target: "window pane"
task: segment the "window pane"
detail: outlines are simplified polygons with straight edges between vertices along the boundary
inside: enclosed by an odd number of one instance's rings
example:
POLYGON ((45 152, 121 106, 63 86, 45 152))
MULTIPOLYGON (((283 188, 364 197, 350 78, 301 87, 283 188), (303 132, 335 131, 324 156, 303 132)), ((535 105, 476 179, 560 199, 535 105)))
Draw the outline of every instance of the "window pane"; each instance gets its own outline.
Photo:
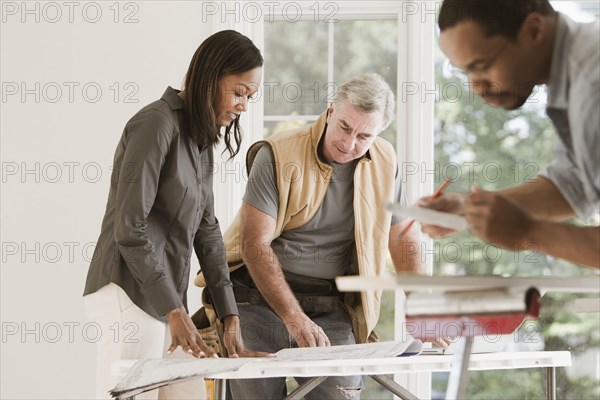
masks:
POLYGON ((275 133, 282 132, 293 129, 302 127, 315 121, 310 121, 299 119, 297 120, 273 121, 266 121, 264 125, 264 138, 268 138, 270 136, 275 133))
POLYGON ((398 27, 398 22, 394 20, 342 20, 335 24, 334 76, 337 82, 341 82, 359 73, 374 72, 379 73, 395 90, 397 79, 397 63, 398 51, 397 47, 398 27))
MULTIPOLYGON (((340 84, 356 74, 374 72, 380 74, 390 86, 397 97, 397 92, 398 24, 397 20, 340 20, 334 27, 334 78, 336 83, 340 84)), ((395 145, 397 127, 396 120, 392 125, 380 135, 395 145)))
POLYGON ((302 115, 319 115, 326 109, 326 93, 320 88, 326 84, 327 78, 328 28, 327 24, 308 21, 302 21, 293 23, 284 21, 265 22, 265 35, 264 98, 265 115, 288 115, 295 113, 302 115))
MULTIPOLYGON (((318 115, 322 113, 331 101, 341 83, 352 76, 361 73, 376 72, 382 75, 397 96, 397 39, 398 31, 397 20, 343 20, 330 24, 305 21, 294 23, 283 21, 265 22, 265 75, 264 80, 265 116, 318 115), (333 50, 334 60, 332 67, 328 65, 328 53, 333 50), (333 43, 329 42, 330 28, 333 32, 333 43), (333 78, 328 77, 328 72, 331 67, 333 78)), ((397 125, 395 120, 381 135, 395 145, 397 125)), ((270 128, 265 127, 265 136, 274 133, 270 128)))

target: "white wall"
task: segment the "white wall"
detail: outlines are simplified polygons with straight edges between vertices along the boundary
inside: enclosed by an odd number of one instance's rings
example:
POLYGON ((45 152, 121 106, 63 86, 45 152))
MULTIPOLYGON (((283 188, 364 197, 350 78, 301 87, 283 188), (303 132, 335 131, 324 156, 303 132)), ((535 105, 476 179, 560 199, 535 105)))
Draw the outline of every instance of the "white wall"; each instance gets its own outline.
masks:
MULTIPOLYGON (((81 297, 88 265, 99 230, 108 192, 113 153, 125 123, 138 109, 161 96, 166 86, 180 87, 193 52, 211 31, 199 2, 39 2, 3 1, 1 36, 1 160, 2 168, 1 221, 2 262, 1 273, 1 398, 92 398, 93 392, 95 329, 84 330, 86 321, 81 297), (96 100, 96 88, 102 89, 96 100)), ((198 305, 199 288, 190 288, 192 309, 198 305)), ((223 220, 232 212, 219 209, 223 220)))

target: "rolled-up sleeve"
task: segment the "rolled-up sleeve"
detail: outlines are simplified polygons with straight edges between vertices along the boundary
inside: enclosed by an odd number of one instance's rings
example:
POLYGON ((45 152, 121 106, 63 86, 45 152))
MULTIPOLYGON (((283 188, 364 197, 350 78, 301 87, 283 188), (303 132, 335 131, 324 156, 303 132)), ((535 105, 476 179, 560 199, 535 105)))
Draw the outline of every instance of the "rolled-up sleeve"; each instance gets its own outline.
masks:
POLYGON ((205 290, 209 291, 212 303, 219 320, 228 315, 238 315, 238 310, 233 291, 233 287, 230 278, 226 260, 226 254, 219 223, 214 212, 214 196, 211 189, 199 227, 194 238, 194 248, 198 258, 200 266, 206 281, 206 285, 205 290))
MULTIPOLYGON (((403 189, 403 178, 397 166, 396 171, 395 182, 394 197, 394 201, 401 204, 403 206, 407 206, 407 201, 405 192, 403 189)), ((407 217, 400 216, 393 214, 391 221, 391 225, 394 225, 404 221, 407 217)))
POLYGON ((120 253, 138 284, 143 295, 159 315, 164 315, 170 311, 183 305, 172 280, 168 277, 156 251, 155 244, 148 229, 148 216, 154 204, 159 184, 160 173, 169 149, 174 127, 170 121, 159 110, 151 110, 138 114, 127 124, 126 131, 121 144, 124 148, 121 165, 116 166, 119 170, 116 198, 114 235, 120 253))
POLYGON ((276 182, 275 175, 275 163, 273 155, 269 145, 263 145, 257 153, 250 171, 245 193, 243 197, 243 201, 248 204, 269 215, 275 219, 278 217, 279 203, 279 193, 276 182))
POLYGON ((581 218, 586 219, 593 211, 589 203, 586 199, 583 184, 580 178, 577 170, 566 154, 566 150, 560 141, 557 141, 556 146, 554 160, 540 172, 540 175, 550 180, 557 188, 570 205, 574 212, 581 218))

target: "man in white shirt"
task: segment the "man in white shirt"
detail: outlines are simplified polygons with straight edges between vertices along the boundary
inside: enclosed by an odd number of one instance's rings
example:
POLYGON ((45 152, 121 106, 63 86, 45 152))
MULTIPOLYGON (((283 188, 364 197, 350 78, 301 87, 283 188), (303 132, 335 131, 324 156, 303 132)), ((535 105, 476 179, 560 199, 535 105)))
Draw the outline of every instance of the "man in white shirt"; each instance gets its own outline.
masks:
MULTIPOLYGON (((433 201, 422 199, 420 205, 464 215, 469 223, 472 234, 505 248, 521 250, 534 245, 539 251, 580 264, 600 268, 600 226, 583 227, 561 222, 575 215, 585 221, 600 209, 600 38, 598 22, 587 24, 575 23, 563 14, 555 12, 547 0, 464 1, 460 0, 444 0, 439 14, 440 46, 452 63, 467 73, 471 90, 493 106, 513 110, 523 105, 537 84, 548 85, 547 113, 556 128, 559 138, 554 159, 537 178, 516 187, 489 193, 475 187, 470 194, 448 193, 433 201)), ((452 230, 425 224, 422 230, 435 238, 452 234, 452 230)))

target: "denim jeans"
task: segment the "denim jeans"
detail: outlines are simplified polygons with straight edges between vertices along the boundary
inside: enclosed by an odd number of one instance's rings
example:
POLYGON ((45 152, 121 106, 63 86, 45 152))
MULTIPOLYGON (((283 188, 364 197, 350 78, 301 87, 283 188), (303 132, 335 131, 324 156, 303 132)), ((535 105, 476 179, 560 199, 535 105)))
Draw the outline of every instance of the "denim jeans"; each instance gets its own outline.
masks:
MULTIPOLYGON (((285 348, 296 347, 296 343, 289 334, 281 319, 266 306, 243 303, 238 303, 240 321, 244 343, 247 349, 274 353, 285 348)), ((285 378, 244 379, 229 381, 231 393, 234 400, 251 399, 281 399, 287 395, 285 378)), ((310 392, 303 397, 307 400, 340 399, 340 400, 359 399, 359 394, 362 387, 362 376, 337 376, 328 378, 310 392)), ((310 318, 321 327, 329 339, 332 345, 343 345, 355 343, 351 322, 341 304, 336 311, 325 313, 306 313, 310 318)), ((312 378, 295 377, 296 381, 301 384, 312 378)))

